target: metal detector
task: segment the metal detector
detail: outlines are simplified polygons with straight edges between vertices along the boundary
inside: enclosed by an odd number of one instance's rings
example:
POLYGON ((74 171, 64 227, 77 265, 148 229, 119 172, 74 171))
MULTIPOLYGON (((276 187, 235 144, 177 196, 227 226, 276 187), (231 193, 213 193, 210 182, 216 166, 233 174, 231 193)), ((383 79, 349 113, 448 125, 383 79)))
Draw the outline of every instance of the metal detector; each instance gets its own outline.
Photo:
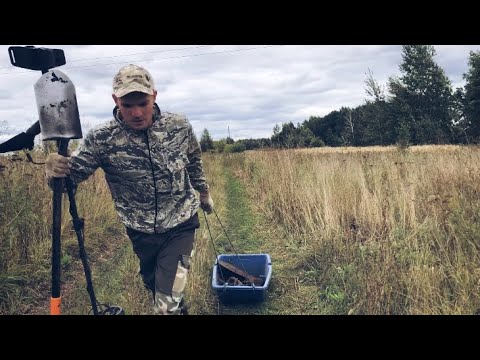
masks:
MULTIPOLYGON (((37 48, 33 46, 15 46, 8 49, 9 54, 12 65, 23 68, 42 71, 42 75, 34 85, 34 89, 39 117, 39 127, 36 122, 25 134, 28 142, 26 147, 33 148, 33 137, 41 132, 43 141, 56 140, 59 154, 66 157, 69 140, 82 138, 82 132, 75 89, 74 85, 67 75, 55 68, 66 63, 63 49, 37 48)), ((84 222, 78 215, 74 194, 74 186, 72 180, 68 178, 53 178, 53 217, 52 240, 52 283, 50 309, 50 315, 61 315, 61 218, 62 196, 65 186, 68 194, 70 205, 69 209, 79 244, 80 254, 87 282, 87 287, 94 315, 123 315, 124 311, 121 307, 101 305, 97 302, 92 284, 91 275, 84 246, 84 236, 83 232, 84 222), (98 305, 102 306, 102 310, 98 311, 98 305)), ((20 146, 13 142, 12 145, 20 146)))

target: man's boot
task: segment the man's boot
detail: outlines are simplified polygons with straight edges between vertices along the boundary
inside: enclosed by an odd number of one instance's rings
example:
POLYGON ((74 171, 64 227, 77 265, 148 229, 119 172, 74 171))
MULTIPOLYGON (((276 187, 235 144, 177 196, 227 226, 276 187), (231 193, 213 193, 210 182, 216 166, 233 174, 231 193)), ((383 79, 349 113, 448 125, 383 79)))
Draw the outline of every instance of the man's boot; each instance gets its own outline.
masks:
POLYGON ((183 297, 179 305, 180 309, 180 315, 188 315, 187 305, 186 305, 184 300, 183 297))

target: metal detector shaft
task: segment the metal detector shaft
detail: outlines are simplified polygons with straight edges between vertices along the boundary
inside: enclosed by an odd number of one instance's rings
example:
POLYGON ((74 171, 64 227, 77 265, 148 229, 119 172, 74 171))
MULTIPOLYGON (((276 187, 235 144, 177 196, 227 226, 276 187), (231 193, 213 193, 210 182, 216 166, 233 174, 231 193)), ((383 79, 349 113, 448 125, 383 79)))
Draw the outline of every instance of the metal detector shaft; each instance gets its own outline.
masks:
MULTIPOLYGON (((53 183, 53 216, 52 239, 52 287, 51 292, 50 315, 61 315, 61 283, 60 279, 61 275, 61 219, 62 205, 63 179, 59 178, 54 178, 53 183)), ((57 144, 58 146, 58 155, 67 156, 68 140, 58 140, 57 144)))
POLYGON ((90 268, 88 264, 87 256, 84 245, 83 228, 84 223, 82 219, 78 215, 75 198, 74 192, 74 188, 72 180, 68 176, 65 180, 70 205, 69 209, 72 219, 75 231, 77 236, 79 247, 80 256, 82 261, 83 266, 87 284, 87 289, 90 299, 94 315, 98 315, 97 301, 95 295, 92 283, 92 278, 90 268))

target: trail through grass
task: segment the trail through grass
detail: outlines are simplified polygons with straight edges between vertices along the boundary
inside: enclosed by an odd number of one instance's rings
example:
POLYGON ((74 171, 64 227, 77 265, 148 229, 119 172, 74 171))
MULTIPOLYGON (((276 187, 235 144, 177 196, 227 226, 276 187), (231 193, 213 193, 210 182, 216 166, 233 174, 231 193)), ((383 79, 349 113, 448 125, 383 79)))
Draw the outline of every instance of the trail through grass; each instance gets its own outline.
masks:
POLYGON ((246 185, 233 172, 226 162, 223 173, 225 174, 226 214, 226 229, 234 248, 232 248, 225 236, 217 241, 221 246, 219 252, 233 254, 235 249, 239 253, 250 253, 269 254, 272 261, 272 279, 266 293, 266 298, 264 302, 247 305, 224 305, 219 302, 217 313, 228 315, 239 314, 243 315, 250 314, 319 314, 328 312, 324 304, 318 303, 319 293, 319 288, 313 283, 306 281, 302 270, 298 269, 295 253, 302 251, 301 247, 285 238, 283 231, 272 219, 268 220, 256 205, 252 194, 248 193, 246 185))

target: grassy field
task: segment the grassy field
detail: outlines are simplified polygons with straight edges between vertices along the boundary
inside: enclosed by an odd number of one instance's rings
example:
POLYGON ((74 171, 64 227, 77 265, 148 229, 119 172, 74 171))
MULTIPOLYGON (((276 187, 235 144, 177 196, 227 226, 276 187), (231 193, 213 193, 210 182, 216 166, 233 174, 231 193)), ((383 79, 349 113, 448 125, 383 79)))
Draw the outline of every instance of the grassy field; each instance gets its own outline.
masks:
MULTIPOLYGON (((191 314, 205 315, 224 314, 475 314, 480 308, 480 166, 480 149, 476 147, 424 146, 400 150, 394 147, 350 148, 328 148, 297 150, 257 151, 238 154, 205 154, 203 159, 217 213, 228 235, 228 240, 214 214, 207 216, 211 234, 207 230, 204 215, 200 211, 201 227, 197 232, 194 255, 186 294, 191 314), (220 303, 211 289, 211 275, 216 253, 269 253, 272 259, 273 277, 264 303, 247 306, 227 306, 220 303)), ((44 180, 43 167, 6 157, 0 157, 0 314, 48 314, 50 290, 51 213, 52 195, 44 180)), ((80 186, 76 196, 79 215, 85 218, 86 248, 91 264, 95 289, 99 301, 120 305, 130 314, 152 314, 151 303, 138 275, 138 263, 123 227, 118 220, 102 172, 98 171, 94 176, 80 186)), ((88 314, 90 306, 76 240, 68 212, 68 201, 65 197, 62 227, 62 305, 64 314, 88 314)), ((44 155, 37 153, 33 156, 40 162, 44 155)))

